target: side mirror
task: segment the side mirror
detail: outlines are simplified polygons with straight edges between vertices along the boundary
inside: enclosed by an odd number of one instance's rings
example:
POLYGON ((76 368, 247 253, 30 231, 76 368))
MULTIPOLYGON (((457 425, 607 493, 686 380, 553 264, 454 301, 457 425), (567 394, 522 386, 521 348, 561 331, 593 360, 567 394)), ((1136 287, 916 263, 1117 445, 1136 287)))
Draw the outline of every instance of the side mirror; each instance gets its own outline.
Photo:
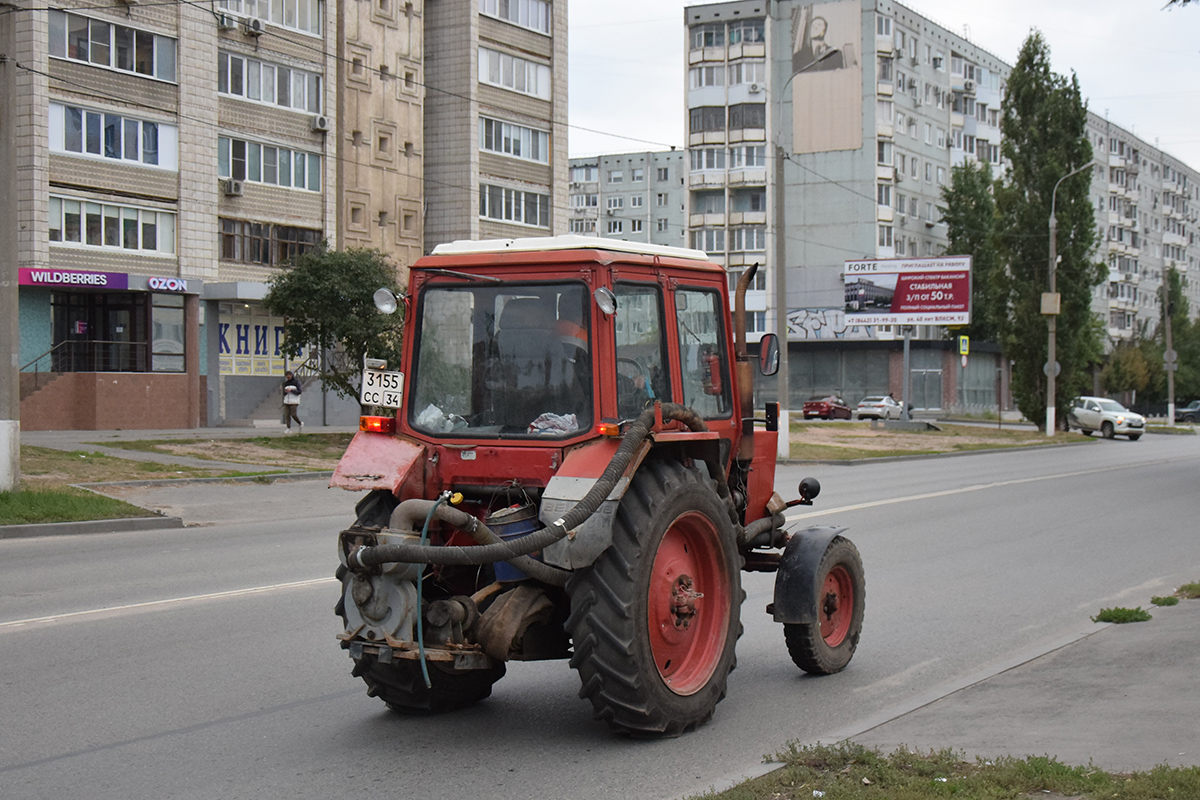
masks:
POLYGON ((778 336, 773 333, 767 333, 760 339, 759 362, 759 369, 761 374, 765 376, 775 375, 778 370, 780 357, 778 336))

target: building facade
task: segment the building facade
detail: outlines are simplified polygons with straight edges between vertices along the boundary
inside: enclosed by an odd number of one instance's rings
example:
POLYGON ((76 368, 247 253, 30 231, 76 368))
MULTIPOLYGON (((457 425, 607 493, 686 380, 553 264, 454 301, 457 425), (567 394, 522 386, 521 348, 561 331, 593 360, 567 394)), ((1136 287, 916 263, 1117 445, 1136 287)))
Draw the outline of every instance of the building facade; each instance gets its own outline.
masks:
MULTIPOLYGON (((436 243, 456 239, 566 232, 566 0, 470 0, 426 5, 417 0, 216 0, 211 7, 193 4, 93 6, 78 2, 2 15, 4 41, 13 43, 3 106, 22 122, 3 131, 16 163, 31 165, 0 202, 0 213, 19 221, 19 233, 2 241, 19 286, 20 421, 25 429, 181 428, 279 419, 278 386, 285 367, 307 372, 306 354, 288 364, 281 354, 283 320, 271 318, 261 304, 269 281, 293 258, 326 242, 332 248, 369 246, 387 253, 401 272, 436 243)), ((309 420, 345 423, 358 415, 357 404, 321 393, 309 420)))
MULTIPOLYGON (((737 273, 755 261, 766 265, 748 296, 748 307, 761 312, 762 331, 786 331, 789 342, 789 406, 796 409, 808 394, 838 393, 848 399, 890 391, 900 396, 904 373, 898 362, 900 331, 884 326, 862 327, 846 324, 843 269, 845 260, 935 257, 944 254, 948 233, 939 208, 953 168, 972 158, 1001 170, 999 123, 1010 65, 905 6, 886 0, 738 0, 686 7, 688 177, 690 242, 737 273)), ((1093 308, 1106 320, 1112 340, 1128 337, 1135 326, 1158 318, 1154 289, 1168 260, 1182 268, 1194 263, 1194 174, 1186 166, 1093 115, 1088 125, 1100 165, 1093 176, 1101 259, 1110 265, 1110 282, 1097 289, 1093 308)), ((1006 392, 999 352, 977 352, 964 364, 938 327, 916 327, 909 371, 916 408, 995 410, 1006 392)))
POLYGON ((682 151, 671 150, 604 155, 570 160, 569 201, 570 205, 569 228, 570 233, 673 246, 686 246, 686 226, 685 205, 687 201, 685 155, 682 151))

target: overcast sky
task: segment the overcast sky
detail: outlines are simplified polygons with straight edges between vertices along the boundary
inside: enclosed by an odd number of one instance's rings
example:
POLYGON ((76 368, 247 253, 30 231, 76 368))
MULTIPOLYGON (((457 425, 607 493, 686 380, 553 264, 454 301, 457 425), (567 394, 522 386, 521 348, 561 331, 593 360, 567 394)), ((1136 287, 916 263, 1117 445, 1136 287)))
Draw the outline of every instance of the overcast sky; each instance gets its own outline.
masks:
MULTIPOLYGON (((907 0, 903 4, 1013 65, 1030 28, 1039 28, 1049 45, 1053 71, 1066 75, 1075 70, 1090 109, 1200 170, 1200 4, 1164 10, 1164 0, 907 0)), ((693 4, 677 0, 569 0, 570 156, 683 147, 685 139, 684 7, 693 4)))

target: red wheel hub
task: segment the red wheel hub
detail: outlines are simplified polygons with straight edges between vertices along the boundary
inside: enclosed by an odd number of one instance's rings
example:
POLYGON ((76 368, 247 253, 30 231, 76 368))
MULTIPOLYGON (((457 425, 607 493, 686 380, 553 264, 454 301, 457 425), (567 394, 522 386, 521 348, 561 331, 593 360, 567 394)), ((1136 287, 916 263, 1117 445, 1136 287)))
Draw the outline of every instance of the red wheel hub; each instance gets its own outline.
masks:
POLYGON ((830 570, 826 577, 819 596, 819 615, 821 636, 829 647, 837 647, 845 640, 850 628, 854 611, 854 592, 852 579, 847 569, 839 565, 830 570))
POLYGON ((713 523, 701 513, 689 512, 677 518, 664 535, 654 559, 649 586, 648 605, 649 642, 656 666, 665 684, 677 695, 690 695, 701 689, 713 675, 724 651, 727 638, 732 594, 726 558, 713 523))

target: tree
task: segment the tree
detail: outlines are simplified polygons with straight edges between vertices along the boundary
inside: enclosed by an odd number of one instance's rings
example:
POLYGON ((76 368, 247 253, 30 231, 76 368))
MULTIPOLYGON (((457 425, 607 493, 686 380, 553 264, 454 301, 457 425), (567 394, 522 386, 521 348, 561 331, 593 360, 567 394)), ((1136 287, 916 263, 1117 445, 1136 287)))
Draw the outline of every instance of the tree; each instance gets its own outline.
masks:
POLYGON ((1111 395, 1130 393, 1145 393, 1152 385, 1151 362, 1140 342, 1129 341, 1120 343, 1114 348, 1100 374, 1101 383, 1106 393, 1111 395))
POLYGON ((292 265, 271 279, 263 304, 271 313, 285 318, 284 354, 293 359, 307 348, 311 354, 309 361, 324 383, 343 397, 357 397, 363 356, 387 359, 389 366, 398 366, 401 354, 401 328, 404 306, 394 315, 382 315, 373 304, 373 293, 382 286, 400 295, 396 269, 380 251, 364 248, 332 252, 323 245, 298 257, 292 265))
POLYGON ((1058 183, 1060 179, 1092 160, 1092 150, 1085 129, 1087 111, 1074 73, 1069 80, 1050 71, 1049 48, 1036 30, 1026 40, 1007 85, 1002 122, 1002 152, 1011 167, 996 188, 997 246, 1006 270, 998 281, 999 300, 1007 309, 1001 340, 1007 357, 1014 360, 1012 390, 1018 407, 1029 420, 1044 420, 1046 408, 1047 321, 1041 313, 1041 295, 1048 290, 1049 239, 1047 230, 1052 200, 1056 196, 1057 242, 1057 289, 1062 298, 1057 326, 1057 360, 1062 366, 1056 385, 1057 419, 1063 419, 1071 396, 1085 392, 1090 384, 1089 366, 1102 359, 1102 323, 1091 311, 1092 290, 1104 279, 1104 267, 1091 260, 1095 245, 1094 208, 1089 198, 1090 169, 1058 183))
POLYGON ((946 254, 958 256, 967 255, 972 256, 972 322, 963 332, 976 341, 1000 342, 1007 310, 999 289, 1004 274, 995 243, 996 209, 993 194, 993 176, 990 164, 967 159, 963 164, 952 168, 951 183, 942 192, 944 202, 943 217, 948 226, 946 254))

